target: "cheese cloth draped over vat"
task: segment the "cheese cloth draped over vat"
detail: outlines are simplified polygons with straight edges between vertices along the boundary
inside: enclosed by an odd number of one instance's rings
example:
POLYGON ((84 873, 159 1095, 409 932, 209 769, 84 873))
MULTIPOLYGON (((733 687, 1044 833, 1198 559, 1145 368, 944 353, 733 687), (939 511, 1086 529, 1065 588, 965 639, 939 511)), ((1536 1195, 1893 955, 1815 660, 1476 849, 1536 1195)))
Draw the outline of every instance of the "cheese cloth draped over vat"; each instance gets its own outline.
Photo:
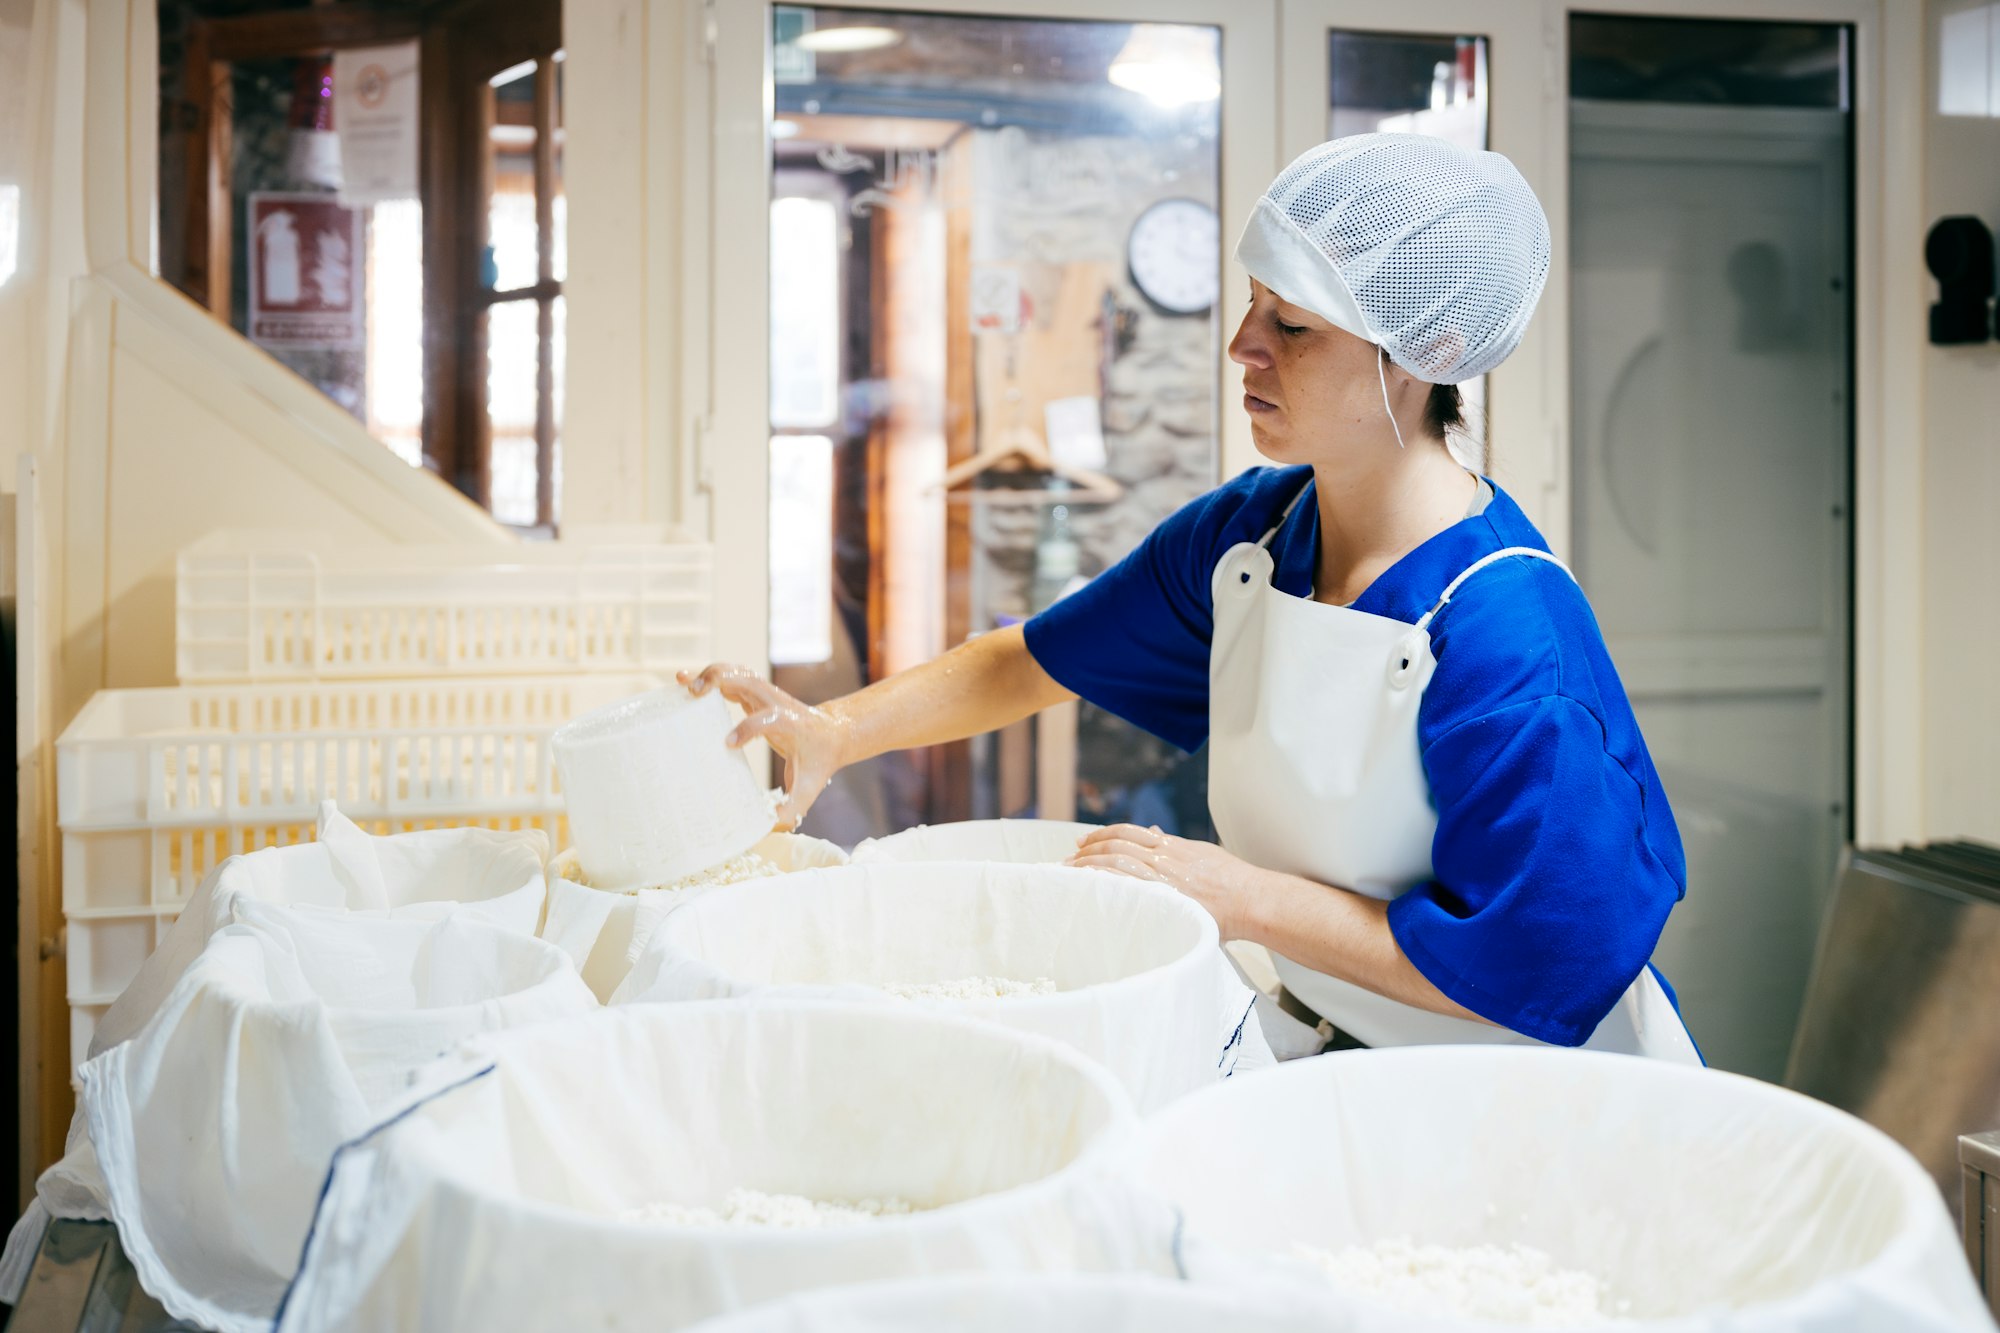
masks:
POLYGON ((114 1220, 144 1286, 174 1315, 226 1330, 265 1328, 294 1266, 333 1149, 398 1109, 418 1069, 475 1032, 591 1011, 597 1004, 558 949, 531 936, 541 911, 543 835, 450 829, 373 839, 330 810, 321 820, 325 841, 234 856, 206 879, 164 943, 101 1023, 63 1160, 42 1176, 36 1200, 8 1240, 5 1293, 17 1293, 50 1215, 114 1220))
POLYGON ((969 978, 1051 979, 1058 993, 1010 998, 933 1001, 992 1022, 1058 1039, 1100 1063, 1122 1081, 1142 1113, 1270 1058, 1251 1012, 1253 997, 1221 954, 1215 922, 1198 904, 1169 888, 1095 870, 1043 865, 937 862, 853 865, 743 883, 687 904, 646 931, 647 943, 611 1003, 791 995, 896 1004, 877 987, 900 983, 948 983, 969 978))
MULTIPOLYGON (((1527 1245, 1603 1283, 1602 1308, 1629 1321, 1598 1325, 1649 1333, 1932 1333, 1994 1329, 1936 1185, 1905 1150, 1862 1121, 1798 1094, 1744 1077, 1633 1056, 1513 1047, 1420 1047, 1350 1052, 1296 1063, 1184 1099, 1143 1126, 1137 1153, 1141 1178, 1180 1209, 1188 1229, 1183 1255, 1193 1279, 1254 1288, 1325 1280, 1291 1252, 1296 1244, 1337 1252, 1394 1238, 1447 1247, 1527 1245)), ((1493 1325, 1408 1313, 1356 1298, 1342 1327, 1357 1333, 1423 1333, 1493 1325)))
MULTIPOLYGON (((733 887, 722 883, 608 892, 589 886, 573 849, 556 856, 548 866, 548 904, 540 934, 568 953, 597 998, 608 1001, 647 942, 647 933, 671 911, 704 894, 733 887)), ((779 875, 846 863, 847 857, 837 845, 816 838, 775 832, 757 844, 750 853, 779 875)))
POLYGON ((643 1005, 485 1039, 465 1050, 466 1079, 338 1156, 279 1329, 286 1333, 421 1327, 429 1333, 624 1327, 664 1330, 807 1288, 871 1279, 964 1271, 1172 1271, 1173 1211, 1133 1195, 1107 1163, 1133 1126, 1130 1103, 1111 1076, 1056 1042, 939 1012, 813 1001, 643 1005), (841 1203, 897 1198, 917 1211, 824 1229, 707 1228, 632 1221, 625 1215, 660 1203, 715 1208, 736 1188, 841 1203))
POLYGON ((700 1324, 691 1333, 1016 1333, 1313 1333, 1343 1333, 1347 1322, 1325 1291, 1303 1286, 1262 1290, 1231 1289, 1146 1275, 1060 1275, 955 1276, 872 1283, 805 1293, 700 1324))

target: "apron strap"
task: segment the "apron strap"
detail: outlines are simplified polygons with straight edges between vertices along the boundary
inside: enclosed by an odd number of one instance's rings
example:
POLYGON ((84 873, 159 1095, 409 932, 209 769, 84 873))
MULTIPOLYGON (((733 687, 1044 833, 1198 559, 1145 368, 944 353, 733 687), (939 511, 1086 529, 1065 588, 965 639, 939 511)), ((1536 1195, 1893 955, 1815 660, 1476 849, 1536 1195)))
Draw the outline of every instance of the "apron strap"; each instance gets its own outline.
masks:
POLYGON ((1268 548, 1276 533, 1280 530, 1312 486, 1314 478, 1309 476, 1306 482, 1281 513, 1276 524, 1264 533, 1256 545, 1262 548, 1268 548))
POLYGON ((1575 576, 1569 567, 1551 553, 1536 548, 1522 547, 1509 547, 1489 554, 1465 569, 1448 585, 1436 603, 1416 624, 1417 630, 1426 630, 1434 617, 1442 611, 1460 587, 1475 574, 1498 561, 1512 557, 1530 557, 1551 563, 1575 580, 1575 576))

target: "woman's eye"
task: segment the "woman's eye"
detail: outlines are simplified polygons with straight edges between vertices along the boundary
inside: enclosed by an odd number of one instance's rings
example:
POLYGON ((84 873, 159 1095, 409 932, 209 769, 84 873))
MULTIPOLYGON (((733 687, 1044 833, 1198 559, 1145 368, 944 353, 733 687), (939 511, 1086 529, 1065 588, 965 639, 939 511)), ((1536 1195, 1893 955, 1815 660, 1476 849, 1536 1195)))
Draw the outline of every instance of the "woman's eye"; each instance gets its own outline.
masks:
POLYGON ((1281 333, 1288 336, 1295 336, 1306 332, 1306 328, 1302 326, 1295 326, 1286 324, 1281 321, 1276 324, 1281 333))

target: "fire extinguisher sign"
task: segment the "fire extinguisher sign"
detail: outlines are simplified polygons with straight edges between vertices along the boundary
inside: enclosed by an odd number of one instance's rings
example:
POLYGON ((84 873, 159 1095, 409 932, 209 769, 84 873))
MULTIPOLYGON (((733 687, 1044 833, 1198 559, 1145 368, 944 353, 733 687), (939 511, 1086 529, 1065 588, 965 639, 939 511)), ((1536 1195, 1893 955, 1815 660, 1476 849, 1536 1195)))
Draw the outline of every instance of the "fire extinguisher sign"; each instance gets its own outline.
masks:
POLYGON ((334 195, 322 193, 258 192, 249 195, 249 338, 259 345, 275 348, 346 349, 362 346, 364 332, 361 209, 343 207, 334 195))

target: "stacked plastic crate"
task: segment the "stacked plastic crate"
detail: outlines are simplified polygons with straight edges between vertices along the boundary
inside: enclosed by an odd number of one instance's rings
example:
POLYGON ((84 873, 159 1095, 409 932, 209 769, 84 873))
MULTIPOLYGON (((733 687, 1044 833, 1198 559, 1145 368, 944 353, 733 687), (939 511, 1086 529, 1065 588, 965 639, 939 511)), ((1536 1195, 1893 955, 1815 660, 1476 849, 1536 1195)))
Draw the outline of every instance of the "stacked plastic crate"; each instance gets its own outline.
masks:
POLYGON ((709 659, 712 621, 712 552, 706 545, 651 543, 464 548, 385 547, 344 551, 323 539, 220 533, 182 551, 177 566, 177 688, 99 691, 58 739, 57 760, 73 1067, 84 1058, 99 1015, 131 980, 204 876, 229 855, 311 839, 323 798, 375 833, 463 824, 547 830, 554 848, 567 843, 548 738, 555 727, 584 711, 660 685, 674 671, 709 659))

